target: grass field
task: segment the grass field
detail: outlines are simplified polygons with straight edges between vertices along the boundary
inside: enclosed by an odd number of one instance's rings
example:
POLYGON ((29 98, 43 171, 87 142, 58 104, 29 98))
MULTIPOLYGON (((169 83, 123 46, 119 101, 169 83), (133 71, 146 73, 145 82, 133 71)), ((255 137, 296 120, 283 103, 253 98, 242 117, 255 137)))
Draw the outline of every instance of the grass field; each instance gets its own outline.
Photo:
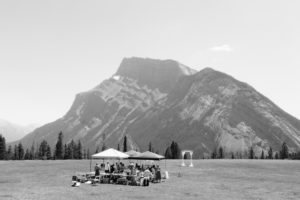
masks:
MULTIPOLYGON (((62 199, 111 199, 203 199, 207 200, 218 199, 238 200, 245 199, 300 199, 300 161, 260 160, 200 160, 194 161, 194 168, 184 167, 180 167, 180 160, 167 161, 167 168, 171 178, 160 184, 152 184, 148 187, 128 186, 105 184, 99 184, 95 186, 81 184, 79 188, 70 187, 71 183, 71 176, 76 172, 82 172, 89 171, 89 161, 85 160, 76 161, 0 161, 0 199, 53 199, 57 200, 62 199), (181 176, 177 176, 180 172, 181 176)), ((161 165, 164 172, 164 160, 161 165)))

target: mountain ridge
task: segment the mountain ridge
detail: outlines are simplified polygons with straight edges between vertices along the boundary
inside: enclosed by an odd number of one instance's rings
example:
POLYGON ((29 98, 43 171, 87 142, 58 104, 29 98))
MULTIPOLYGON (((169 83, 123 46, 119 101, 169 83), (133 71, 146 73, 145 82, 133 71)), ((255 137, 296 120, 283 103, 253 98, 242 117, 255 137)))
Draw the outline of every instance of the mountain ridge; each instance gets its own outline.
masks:
POLYGON ((251 145, 257 154, 267 150, 269 145, 278 150, 282 142, 286 141, 291 149, 298 149, 300 145, 300 121, 282 110, 266 97, 256 91, 253 87, 226 74, 207 67, 197 72, 187 67, 183 69, 177 61, 169 60, 159 60, 132 57, 123 59, 117 72, 111 77, 89 91, 78 93, 70 109, 63 117, 36 130, 21 140, 25 146, 31 145, 33 141, 38 142, 45 138, 54 147, 59 131, 63 131, 65 142, 80 139, 84 147, 93 150, 102 145, 116 148, 117 144, 122 145, 122 140, 126 134, 130 149, 146 150, 149 142, 162 153, 172 140, 177 141, 182 148, 195 150, 195 157, 201 157, 212 152, 214 148, 222 146, 226 152, 247 152, 251 145))

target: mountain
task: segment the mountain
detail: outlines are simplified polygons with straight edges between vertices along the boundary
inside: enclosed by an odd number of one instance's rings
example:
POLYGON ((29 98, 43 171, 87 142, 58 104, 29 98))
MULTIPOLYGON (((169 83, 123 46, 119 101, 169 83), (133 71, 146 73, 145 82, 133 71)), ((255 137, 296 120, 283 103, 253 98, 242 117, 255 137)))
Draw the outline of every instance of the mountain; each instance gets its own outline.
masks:
POLYGON ((278 151, 284 140, 292 150, 300 148, 300 121, 282 110, 271 101, 247 84, 239 81, 230 76, 207 67, 198 72, 176 61, 139 58, 125 58, 114 75, 91 90, 77 94, 72 106, 68 112, 61 118, 37 129, 23 138, 21 142, 26 146, 30 146, 33 141, 40 142, 45 138, 53 147, 56 141, 58 133, 63 130, 64 136, 64 142, 68 142, 72 139, 81 141, 84 147, 94 152, 97 146, 105 145, 116 148, 119 143, 122 147, 123 137, 127 136, 130 148, 142 150, 146 150, 150 141, 154 148, 163 154, 166 148, 173 140, 178 142, 182 149, 193 149, 195 157, 201 157, 212 152, 216 148, 222 146, 226 152, 246 152, 252 145, 257 154, 271 146, 278 151))
POLYGON ((27 134, 31 132, 40 125, 34 124, 32 124, 25 126, 20 125, 12 123, 6 120, 0 119, 0 134, 5 137, 6 141, 6 142, 10 142, 18 140, 25 136, 27 134))

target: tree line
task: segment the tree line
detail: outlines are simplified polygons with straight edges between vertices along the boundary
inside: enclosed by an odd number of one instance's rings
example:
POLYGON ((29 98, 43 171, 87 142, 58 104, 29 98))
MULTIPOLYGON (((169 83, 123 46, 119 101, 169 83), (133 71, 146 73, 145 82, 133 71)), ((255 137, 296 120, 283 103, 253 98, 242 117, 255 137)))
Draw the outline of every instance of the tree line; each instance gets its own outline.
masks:
POLYGON ((225 156, 225 152, 223 147, 215 148, 211 154, 210 158, 213 159, 222 159, 226 158, 237 159, 291 159, 295 160, 295 159, 299 160, 300 158, 300 151, 296 152, 290 152, 286 142, 282 142, 281 148, 278 152, 274 152, 272 148, 273 147, 269 147, 268 151, 266 151, 262 150, 260 154, 261 155, 256 155, 252 146, 250 147, 248 151, 243 153, 239 152, 233 153, 232 151, 228 156, 228 152, 225 156))
MULTIPOLYGON (((52 151, 50 146, 46 140, 44 140, 39 144, 33 143, 31 147, 25 150, 21 142, 13 146, 13 148, 10 144, 6 150, 6 144, 5 139, 0 133, 0 160, 43 160, 58 159, 56 160, 65 159, 90 159, 91 154, 89 148, 83 148, 80 140, 76 141, 72 140, 68 143, 63 143, 63 134, 61 131, 58 135, 57 141, 54 147, 54 150, 52 151)), ((172 142, 171 146, 167 148, 166 153, 166 158, 171 159, 175 159, 180 158, 180 150, 179 146, 176 142, 172 142)), ((120 151, 127 152, 128 150, 128 142, 126 134, 123 139, 122 150, 119 143, 116 148, 120 151)), ((98 146, 97 147, 94 153, 98 153, 107 149, 105 142, 103 141, 102 147, 98 146)), ((149 142, 148 151, 153 152, 159 154, 159 151, 154 148, 151 142, 149 142)))
MULTIPOLYGON (((61 131, 58 135, 57 141, 54 147, 54 151, 52 151, 50 146, 45 139, 39 144, 33 143, 31 147, 25 150, 21 142, 13 146, 9 145, 10 146, 6 147, 6 142, 5 138, 0 133, 0 160, 34 160, 39 159, 43 160, 56 159, 90 159, 91 154, 89 148, 83 148, 80 140, 76 141, 72 140, 68 143, 63 143, 63 134, 61 131)), ((250 147, 248 151, 241 153, 242 152, 230 153, 226 152, 222 146, 214 149, 209 157, 204 157, 202 158, 219 159, 229 158, 234 159, 300 159, 300 151, 296 152, 290 152, 287 145, 284 141, 279 152, 273 152, 272 146, 266 151, 262 150, 261 155, 255 155, 253 147, 250 147)), ((164 155, 166 159, 181 159, 181 151, 180 147, 178 143, 173 140, 170 145, 166 149, 164 155)), ((123 139, 122 150, 119 143, 116 148, 120 151, 127 152, 128 150, 128 146, 127 135, 123 139)), ((148 151, 159 154, 159 151, 154 148, 151 142, 149 142, 148 147, 148 151)), ((97 147, 94 153, 97 153, 106 149, 107 149, 103 139, 102 147, 98 146, 97 147)))
POLYGON ((73 140, 67 144, 63 144, 63 134, 61 131, 58 135, 58 139, 53 153, 50 146, 46 140, 44 140, 39 144, 33 143, 30 148, 28 148, 25 150, 21 142, 13 146, 9 145, 6 151, 6 147, 5 138, 0 134, 0 160, 36 160, 41 159, 39 160, 62 159, 90 159, 90 154, 89 149, 83 149, 80 139, 76 142, 73 140))

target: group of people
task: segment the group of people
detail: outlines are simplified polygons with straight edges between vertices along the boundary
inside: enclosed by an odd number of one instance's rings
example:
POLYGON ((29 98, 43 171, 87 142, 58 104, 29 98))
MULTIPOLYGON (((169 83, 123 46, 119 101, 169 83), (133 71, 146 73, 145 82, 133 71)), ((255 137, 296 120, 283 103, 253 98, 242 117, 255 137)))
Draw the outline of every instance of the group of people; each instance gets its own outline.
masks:
POLYGON ((161 173, 159 165, 142 165, 131 163, 127 166, 125 166, 125 164, 121 162, 116 162, 115 164, 111 164, 108 162, 100 164, 99 166, 98 162, 95 167, 95 175, 96 177, 100 175, 100 171, 105 172, 106 176, 109 176, 111 181, 113 182, 117 182, 118 176, 118 175, 124 178, 125 177, 129 182, 134 184, 137 185, 142 185, 146 186, 149 185, 149 182, 160 182, 161 180, 161 173))
POLYGON ((104 171, 106 173, 122 173, 124 171, 125 167, 124 163, 120 162, 117 162, 116 165, 112 164, 111 166, 109 162, 105 163, 102 163, 100 166, 98 163, 96 164, 94 170, 95 168, 95 176, 99 176, 100 175, 100 171, 104 171))

